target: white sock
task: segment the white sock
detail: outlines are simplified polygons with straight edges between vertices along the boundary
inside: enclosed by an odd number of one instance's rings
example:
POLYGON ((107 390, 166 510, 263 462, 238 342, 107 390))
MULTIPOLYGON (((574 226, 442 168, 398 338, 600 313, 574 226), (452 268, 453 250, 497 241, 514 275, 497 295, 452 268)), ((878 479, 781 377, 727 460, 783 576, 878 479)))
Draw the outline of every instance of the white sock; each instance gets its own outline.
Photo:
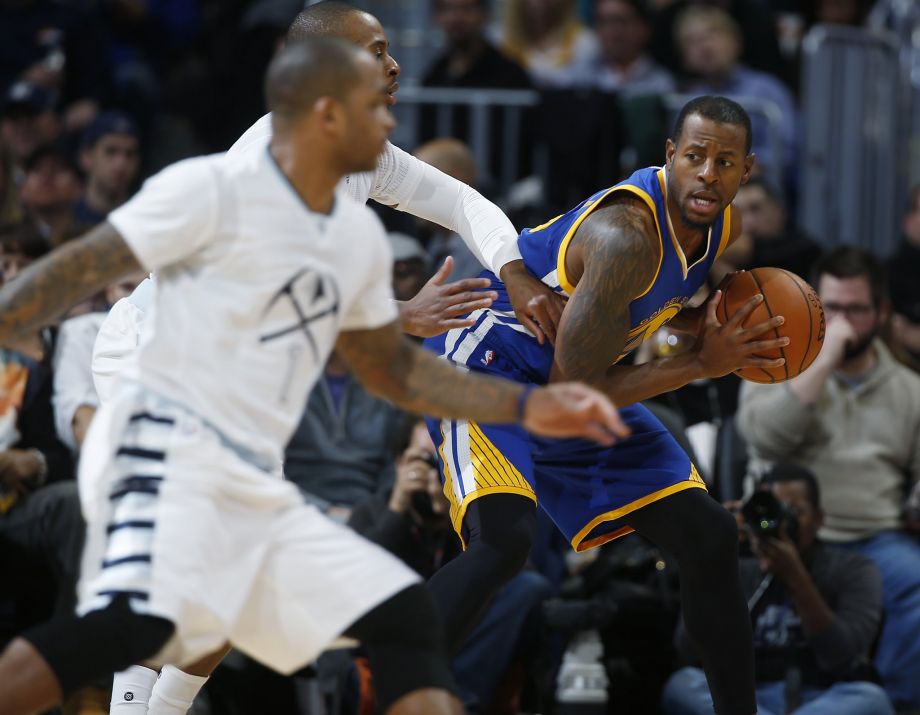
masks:
POLYGON ((136 665, 114 675, 110 708, 110 715, 146 715, 148 711, 148 704, 153 686, 157 680, 158 675, 157 671, 141 666, 136 665))
POLYGON ((152 691, 148 712, 149 715, 185 715, 194 702, 195 698, 208 679, 207 677, 190 675, 173 666, 165 665, 152 691))

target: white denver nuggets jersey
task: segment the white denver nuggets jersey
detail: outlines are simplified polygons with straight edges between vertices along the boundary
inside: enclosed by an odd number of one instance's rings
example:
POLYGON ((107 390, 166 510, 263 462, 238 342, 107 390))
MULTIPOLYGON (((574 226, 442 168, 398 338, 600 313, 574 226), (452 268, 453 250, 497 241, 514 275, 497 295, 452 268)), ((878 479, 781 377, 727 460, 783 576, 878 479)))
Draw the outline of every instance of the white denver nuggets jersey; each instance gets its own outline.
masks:
POLYGON ((195 411, 228 439, 275 463, 301 416, 307 395, 320 374, 340 330, 374 329, 398 318, 390 287, 391 257, 382 226, 372 212, 338 190, 331 215, 310 212, 265 148, 231 158, 220 155, 193 159, 174 164, 146 182, 139 194, 108 217, 146 269, 156 272, 158 293, 152 333, 141 349, 137 379, 148 388, 195 411))

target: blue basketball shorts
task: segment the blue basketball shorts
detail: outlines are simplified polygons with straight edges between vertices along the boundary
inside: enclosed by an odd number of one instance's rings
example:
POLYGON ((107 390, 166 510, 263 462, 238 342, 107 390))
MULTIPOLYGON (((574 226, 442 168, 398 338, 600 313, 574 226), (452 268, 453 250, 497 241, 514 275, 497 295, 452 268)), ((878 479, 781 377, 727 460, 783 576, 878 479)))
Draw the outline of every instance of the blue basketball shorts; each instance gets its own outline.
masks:
MULTIPOLYGON (((450 516, 455 529, 466 544, 464 517, 470 502, 493 493, 515 493, 533 499, 552 519, 576 551, 584 551, 633 532, 628 516, 634 511, 684 489, 706 487, 688 456, 666 429, 641 403, 619 408, 622 417, 631 429, 631 436, 608 448, 587 440, 534 437, 518 425, 478 423, 464 420, 427 419, 428 429, 437 447, 445 493, 451 503, 450 516)), ((552 346, 542 345, 516 320, 501 283, 494 279, 492 289, 499 291, 499 299, 490 309, 473 312, 476 323, 470 328, 453 330, 425 341, 425 346, 462 369, 498 376, 524 384, 546 384, 552 362, 552 346)))

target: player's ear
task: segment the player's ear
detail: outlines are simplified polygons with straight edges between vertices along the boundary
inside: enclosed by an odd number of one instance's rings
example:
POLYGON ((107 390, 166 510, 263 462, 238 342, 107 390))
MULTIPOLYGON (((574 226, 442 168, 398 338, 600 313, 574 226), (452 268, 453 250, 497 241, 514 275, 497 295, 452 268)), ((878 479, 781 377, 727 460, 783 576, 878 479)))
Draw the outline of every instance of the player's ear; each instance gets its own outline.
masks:
POLYGON ((752 152, 746 156, 743 163, 744 169, 741 180, 742 185, 747 183, 751 177, 751 176, 756 159, 756 155, 752 152))
POLYGON ((342 113, 342 107, 336 100, 328 96, 322 96, 317 99, 313 106, 314 115, 319 118, 320 122, 324 129, 335 132, 341 131, 341 127, 344 120, 342 113))
POLYGON ((672 139, 668 138, 666 141, 666 164, 669 169, 672 163, 673 157, 676 151, 676 145, 672 139))

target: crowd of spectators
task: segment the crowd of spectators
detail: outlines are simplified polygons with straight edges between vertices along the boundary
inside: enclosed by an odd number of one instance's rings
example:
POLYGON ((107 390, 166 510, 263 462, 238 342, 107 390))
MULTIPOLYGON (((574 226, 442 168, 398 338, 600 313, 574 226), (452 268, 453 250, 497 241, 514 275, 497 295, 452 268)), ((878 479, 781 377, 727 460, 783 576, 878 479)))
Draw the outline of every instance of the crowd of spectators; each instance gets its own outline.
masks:
MULTIPOLYGON (((474 129, 470 114, 454 109, 446 136, 435 108, 420 116, 415 155, 497 200, 520 229, 541 222, 640 165, 661 162, 670 117, 664 98, 672 93, 729 95, 757 110, 765 100, 778 110, 780 144, 768 141, 763 112, 755 110, 754 147, 761 168, 735 199, 745 230, 714 268, 710 288, 731 270, 778 266, 813 281, 829 319, 824 350, 810 371, 784 385, 744 385, 736 376, 698 382, 656 398, 650 405, 690 452, 714 495, 739 515, 743 577, 754 626, 761 712, 811 715, 920 713, 920 342, 920 186, 905 197, 901 242, 891 257, 850 248, 822 251, 834 237, 806 235, 795 223, 802 118, 797 107, 800 42, 816 22, 861 26, 872 7, 863 0, 418 0, 442 34, 441 50, 416 74, 424 87, 538 90, 543 98, 507 138, 503 109, 489 112, 492 152, 478 165, 469 145, 474 129), (773 494, 785 517, 776 533, 757 533, 745 524, 743 504, 756 492, 773 494), (497 188, 505 140, 518 143, 513 186, 497 188)), ((11 281, 32 261, 98 225, 157 169, 186 156, 224 150, 262 113, 261 76, 301 0, 0 0, 0 283, 11 281)), ((634 537, 577 557, 547 523, 525 571, 501 591, 453 664, 467 709, 481 713, 556 712, 557 676, 579 657, 568 645, 596 632, 610 696, 595 701, 596 713, 712 714, 703 675, 678 621, 678 575, 671 558, 634 537)), ((99 400, 89 367, 93 342, 107 310, 144 278, 138 274, 75 307, 54 326, 0 352, 0 566, 0 642, 51 613, 72 608, 82 534, 75 475, 81 444, 99 400)), ((310 398, 286 455, 286 475, 330 515, 383 544, 427 577, 460 549, 437 478, 433 446, 417 419, 364 392, 334 354, 310 398)), ((272 712, 297 712, 297 681, 316 679, 339 712, 363 712, 370 707, 360 652, 331 656, 292 680, 264 674, 253 664, 233 656, 203 692, 196 713, 264 713, 264 699, 247 709, 246 681, 287 693, 272 712)), ((383 209, 394 255, 394 292, 405 301, 427 286, 476 275, 481 267, 456 234, 383 209)), ((692 345, 665 327, 638 352, 637 361, 672 355, 692 345)), ((104 694, 70 703, 70 713, 107 712, 104 694)))

